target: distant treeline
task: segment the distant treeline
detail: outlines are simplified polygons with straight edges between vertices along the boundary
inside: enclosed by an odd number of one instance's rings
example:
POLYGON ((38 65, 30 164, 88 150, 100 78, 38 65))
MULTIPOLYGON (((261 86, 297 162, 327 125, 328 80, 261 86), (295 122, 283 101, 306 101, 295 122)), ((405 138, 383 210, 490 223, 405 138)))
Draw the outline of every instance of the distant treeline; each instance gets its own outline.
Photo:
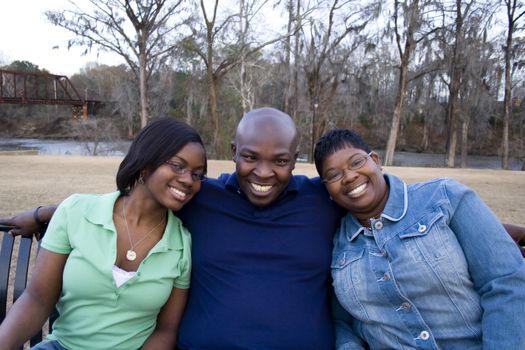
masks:
MULTIPOLYGON (((327 130, 334 127, 352 128, 361 133, 375 149, 384 149, 387 164, 394 150, 448 154, 448 163, 454 164, 454 156, 458 154, 464 167, 469 154, 492 155, 525 159, 525 110, 521 100, 525 94, 522 69, 525 65, 525 40, 520 36, 524 9, 521 3, 495 1, 393 1, 321 0, 310 2, 299 0, 274 1, 245 0, 221 7, 213 0, 207 8, 198 2, 145 2, 153 11, 166 14, 159 23, 124 8, 99 1, 93 3, 106 11, 91 12, 89 8, 45 13, 51 22, 76 34, 70 44, 104 48, 122 56, 127 64, 118 66, 90 64, 69 78, 84 99, 104 101, 104 105, 86 120, 73 120, 68 107, 43 105, 25 106, 0 104, 0 131, 3 135, 65 137, 92 139, 131 138, 148 120, 167 115, 182 119, 196 127, 207 144, 207 149, 212 158, 229 158, 229 147, 237 122, 246 111, 260 106, 272 106, 288 112, 297 123, 301 137, 299 152, 303 158, 310 158, 314 141, 327 130), (132 20, 147 22, 154 31, 133 32, 132 20), (123 19, 117 23, 104 22, 104 13, 123 19), (269 13, 280 18, 281 25, 271 24, 269 13), (107 31, 98 30, 101 26, 114 26, 107 31), (94 40, 92 35, 109 35, 94 40)), ((11 70, 42 71, 32 63, 16 61, 2 67, 11 70)))

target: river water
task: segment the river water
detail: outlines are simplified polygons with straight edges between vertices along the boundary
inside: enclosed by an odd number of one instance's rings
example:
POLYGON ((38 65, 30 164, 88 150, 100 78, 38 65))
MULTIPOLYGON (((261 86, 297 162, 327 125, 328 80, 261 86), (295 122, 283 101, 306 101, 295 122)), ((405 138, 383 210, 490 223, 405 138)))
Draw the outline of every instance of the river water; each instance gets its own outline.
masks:
MULTIPOLYGON (((131 142, 127 141, 101 142, 96 143, 84 141, 17 138, 0 138, 0 151, 19 150, 37 150, 38 154, 49 155, 81 155, 86 156, 90 155, 107 156, 125 156, 131 142)), ((394 162, 395 166, 437 167, 443 167, 445 158, 443 154, 415 153, 408 152, 396 152, 394 162)), ((499 157, 470 155, 468 159, 468 168, 500 169, 501 165, 501 161, 499 157)), ((522 161, 512 158, 509 161, 510 169, 515 170, 521 170, 522 161)), ((459 167, 460 157, 456 156, 456 166, 459 167)), ((382 155, 382 151, 378 151, 382 155)))
POLYGON ((96 142, 65 140, 33 139, 26 138, 0 138, 0 151, 13 151, 36 150, 38 154, 47 155, 76 155, 89 156, 93 155, 104 156, 124 156, 130 145, 130 141, 96 142))

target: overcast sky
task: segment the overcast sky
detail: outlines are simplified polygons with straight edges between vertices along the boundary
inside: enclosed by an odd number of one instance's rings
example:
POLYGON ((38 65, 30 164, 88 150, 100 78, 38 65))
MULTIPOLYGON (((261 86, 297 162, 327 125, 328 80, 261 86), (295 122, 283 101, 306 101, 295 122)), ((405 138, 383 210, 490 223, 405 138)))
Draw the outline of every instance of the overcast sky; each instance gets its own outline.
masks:
POLYGON ((62 9, 68 2, 64 0, 4 0, 1 5, 0 12, 0 65, 8 64, 15 60, 25 60, 37 65, 42 69, 47 69, 50 73, 69 76, 76 73, 89 62, 95 62, 114 65, 124 62, 115 55, 102 54, 97 57, 97 52, 82 56, 84 49, 76 48, 67 49, 67 40, 72 37, 67 31, 51 24, 45 18, 44 11, 62 9))

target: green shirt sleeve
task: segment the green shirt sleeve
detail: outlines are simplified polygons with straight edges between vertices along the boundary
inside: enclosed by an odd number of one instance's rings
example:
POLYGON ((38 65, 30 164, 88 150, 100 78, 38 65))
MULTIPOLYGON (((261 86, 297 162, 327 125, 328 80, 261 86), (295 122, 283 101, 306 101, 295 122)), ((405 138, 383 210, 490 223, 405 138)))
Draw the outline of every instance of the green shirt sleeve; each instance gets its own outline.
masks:
POLYGON ((191 269, 191 236, 189 232, 186 228, 181 225, 181 231, 183 250, 181 258, 179 262, 180 277, 174 281, 174 287, 182 289, 187 289, 190 287, 191 269))
POLYGON ((53 252, 61 254, 69 254, 72 249, 69 238, 68 231, 68 214, 72 205, 77 202, 79 196, 73 195, 62 202, 57 208, 50 222, 45 235, 41 243, 41 247, 53 252))

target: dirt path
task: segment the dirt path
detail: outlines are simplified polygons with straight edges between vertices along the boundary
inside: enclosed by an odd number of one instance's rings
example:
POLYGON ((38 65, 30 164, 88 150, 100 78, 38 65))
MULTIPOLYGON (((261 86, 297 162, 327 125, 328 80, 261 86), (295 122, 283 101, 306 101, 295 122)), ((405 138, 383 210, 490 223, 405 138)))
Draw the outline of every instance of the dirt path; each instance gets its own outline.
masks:
MULTIPOLYGON (((101 193, 116 189, 114 177, 119 164, 122 158, 116 157, 47 156, 27 155, 0 155, 0 217, 4 217, 40 204, 57 203, 72 193, 78 192, 89 193, 101 193)), ((493 170, 429 168, 395 167, 386 167, 386 170, 403 178, 408 183, 441 176, 452 177, 476 190, 479 194, 497 214, 502 221, 525 226, 525 172, 493 170)), ((214 177, 223 172, 230 172, 235 169, 232 161, 210 161, 209 163, 209 176, 214 177)), ((314 166, 310 164, 298 163, 294 173, 317 176, 314 166)))

